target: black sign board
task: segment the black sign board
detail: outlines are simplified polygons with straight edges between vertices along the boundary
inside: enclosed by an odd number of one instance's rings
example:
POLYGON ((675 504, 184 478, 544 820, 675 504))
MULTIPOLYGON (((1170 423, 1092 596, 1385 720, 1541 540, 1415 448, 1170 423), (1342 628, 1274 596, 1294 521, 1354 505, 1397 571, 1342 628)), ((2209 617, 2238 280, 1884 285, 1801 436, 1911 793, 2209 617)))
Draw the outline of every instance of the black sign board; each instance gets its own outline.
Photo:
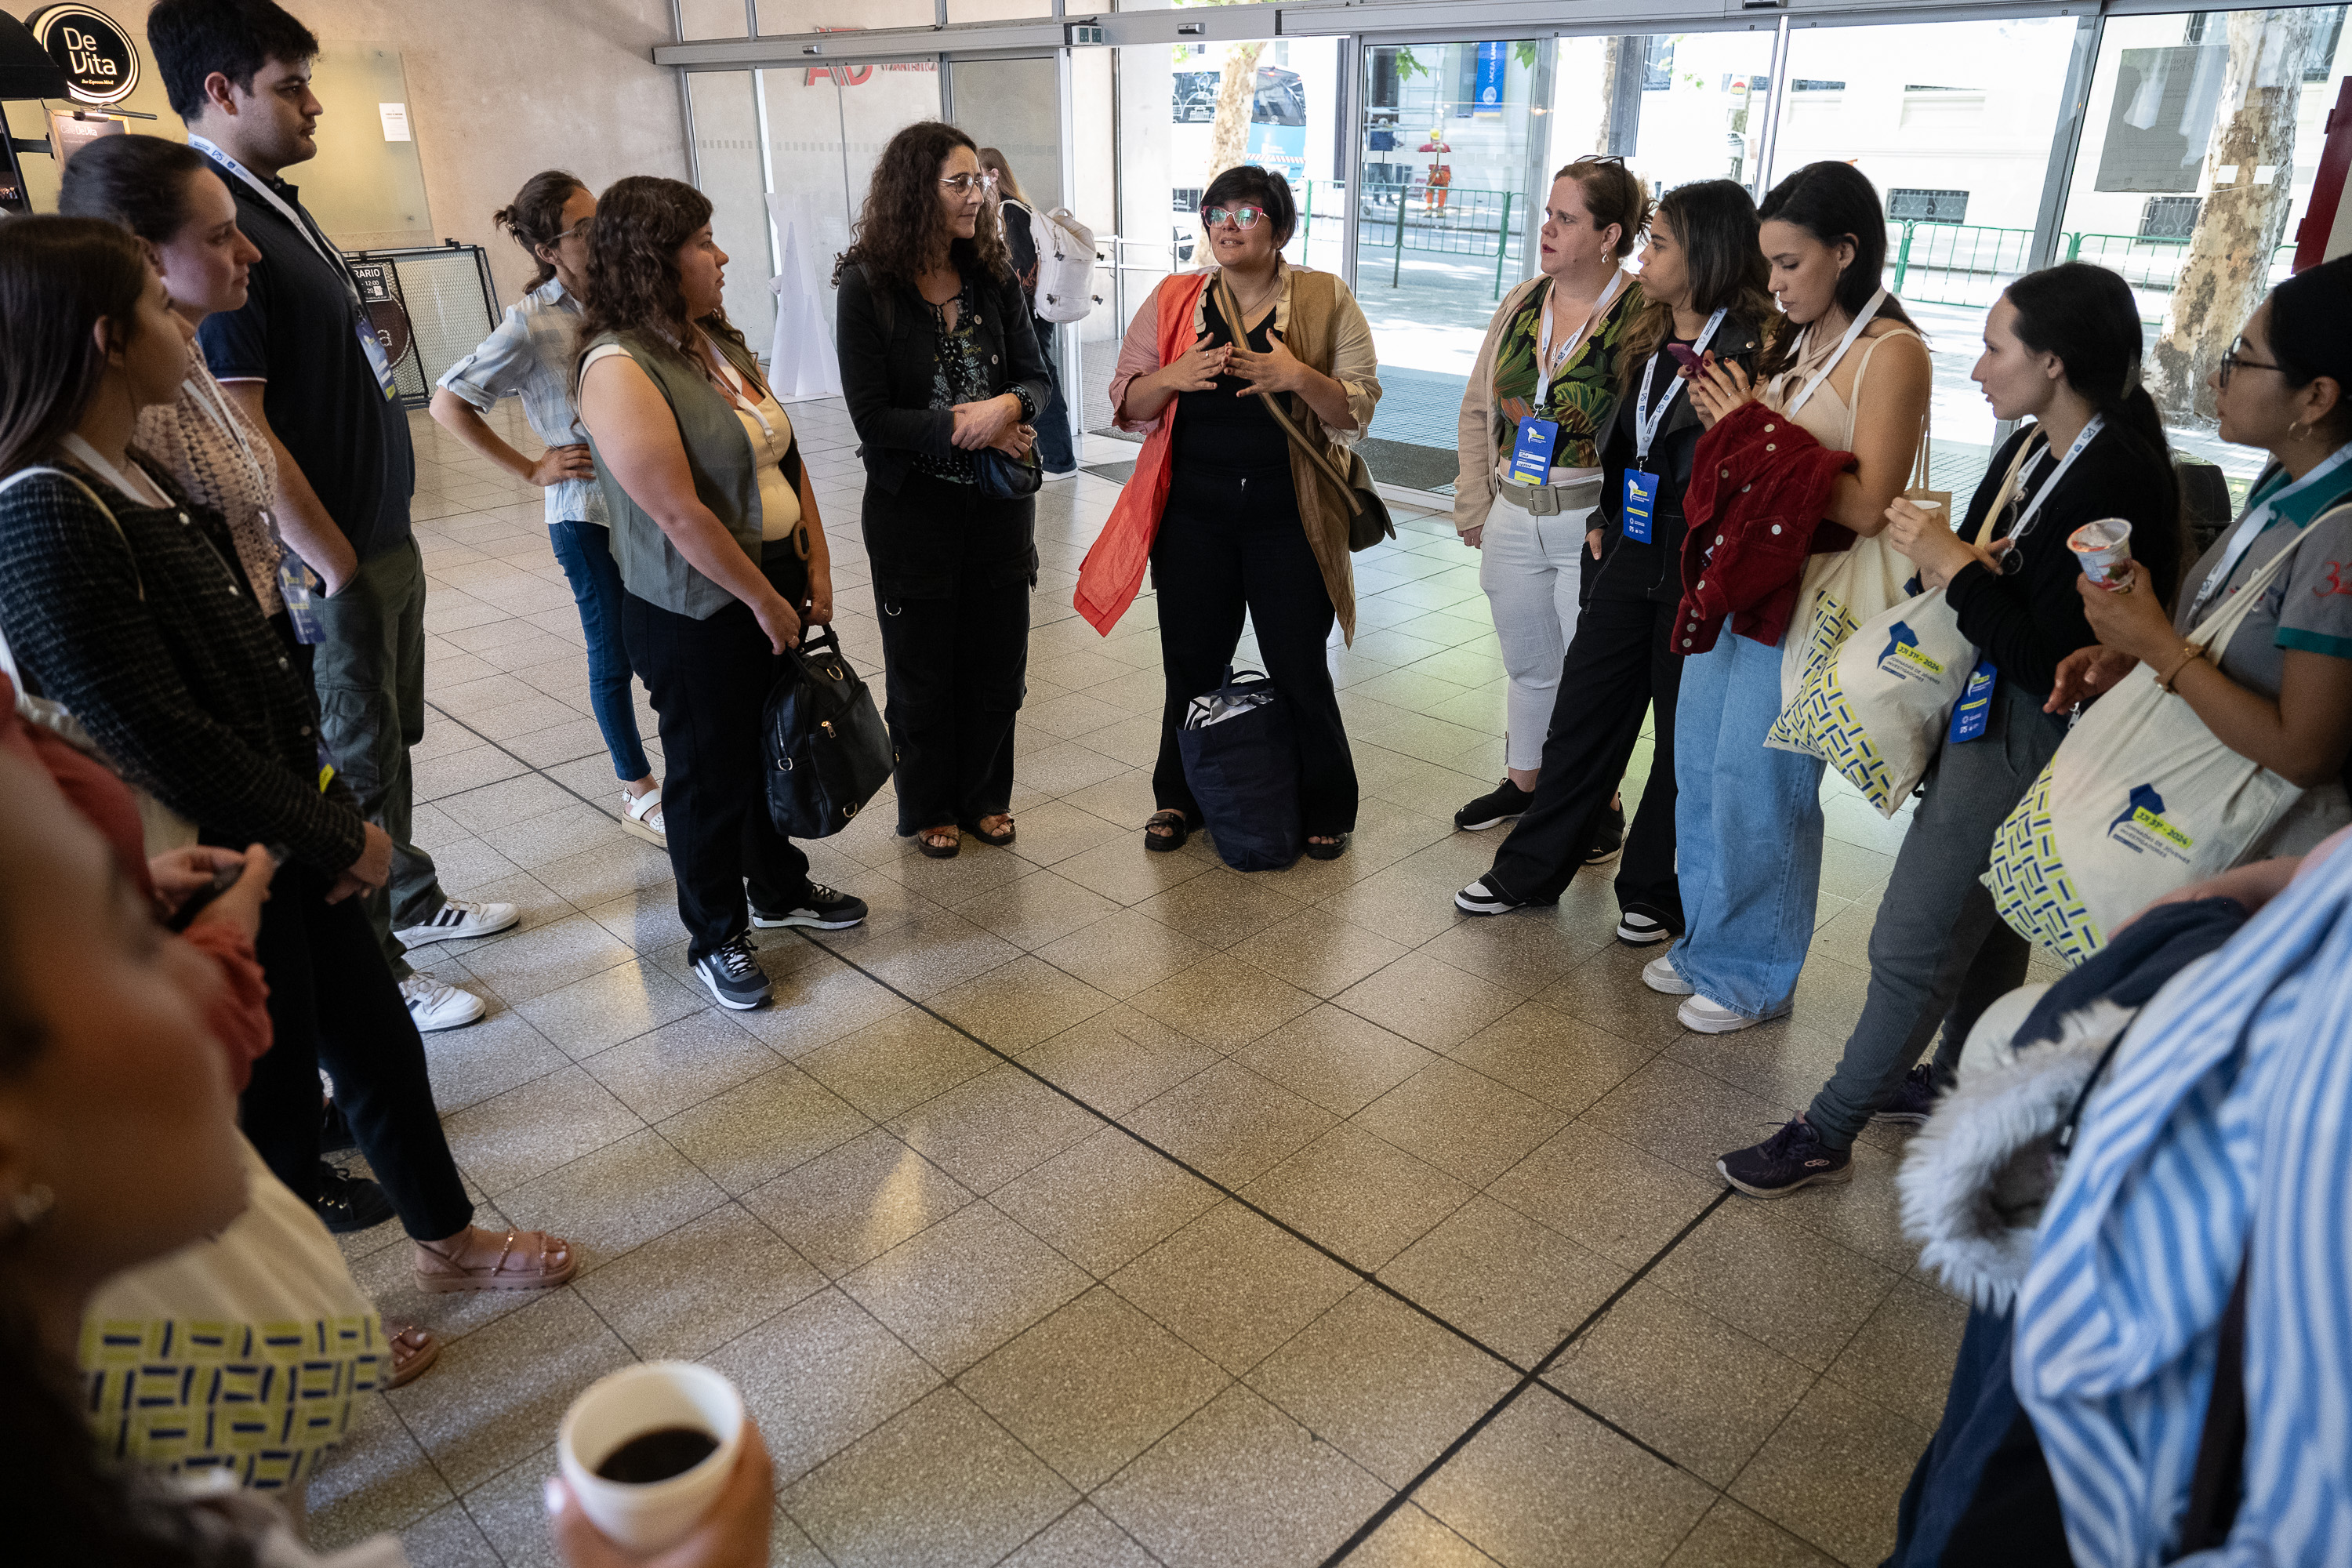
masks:
POLYGON ((89 5, 63 4, 43 7, 27 17, 27 27, 66 75, 68 94, 77 101, 96 105, 116 104, 129 96, 140 80, 141 66, 137 46, 113 19, 89 5))

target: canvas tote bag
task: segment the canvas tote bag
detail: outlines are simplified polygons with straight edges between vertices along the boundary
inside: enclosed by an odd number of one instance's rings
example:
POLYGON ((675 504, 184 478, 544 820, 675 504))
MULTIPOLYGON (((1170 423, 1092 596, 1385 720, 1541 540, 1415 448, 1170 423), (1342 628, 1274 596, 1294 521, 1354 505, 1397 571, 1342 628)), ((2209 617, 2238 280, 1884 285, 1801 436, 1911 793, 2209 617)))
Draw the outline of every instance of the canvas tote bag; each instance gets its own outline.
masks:
MULTIPOLYGON (((1994 837, 1990 868, 1982 878, 2008 925, 2072 965, 2101 949, 2107 933, 2158 897, 2230 868, 2272 840, 2306 792, 2221 743, 2180 696, 2160 689, 2155 670, 2143 663, 2084 713, 1994 837)), ((2186 639, 2210 649, 2223 647, 2314 531, 2307 528, 2186 639)), ((2322 786, 2339 806, 2341 784, 2322 786)))

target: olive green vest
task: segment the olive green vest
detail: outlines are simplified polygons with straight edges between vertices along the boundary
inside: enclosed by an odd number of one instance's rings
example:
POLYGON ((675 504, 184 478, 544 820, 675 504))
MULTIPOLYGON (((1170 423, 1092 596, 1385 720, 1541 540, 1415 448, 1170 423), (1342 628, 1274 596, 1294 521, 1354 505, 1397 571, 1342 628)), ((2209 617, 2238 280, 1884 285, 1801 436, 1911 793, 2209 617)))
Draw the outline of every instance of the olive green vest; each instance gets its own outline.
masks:
MULTIPOLYGON (((631 332, 600 334, 582 351, 614 342, 629 354, 667 399, 676 418, 698 497, 728 530, 755 565, 761 557, 762 518, 752 448, 735 411, 694 364, 677 353, 631 332)), ((626 591, 662 608, 697 620, 708 618, 736 600, 730 592, 691 565, 654 520, 624 490, 595 445, 593 430, 590 444, 606 502, 612 550, 626 591)), ((746 378, 757 376, 757 365, 724 339, 713 340, 746 378)), ((784 460, 785 479, 798 484, 796 441, 784 460)))

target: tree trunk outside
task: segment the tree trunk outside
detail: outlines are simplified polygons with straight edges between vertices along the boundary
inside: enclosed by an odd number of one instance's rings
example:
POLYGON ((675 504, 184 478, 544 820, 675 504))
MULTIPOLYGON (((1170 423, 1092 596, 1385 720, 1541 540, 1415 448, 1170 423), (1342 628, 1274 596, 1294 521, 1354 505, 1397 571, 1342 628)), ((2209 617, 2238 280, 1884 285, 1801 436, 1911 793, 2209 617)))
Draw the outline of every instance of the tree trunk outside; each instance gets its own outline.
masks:
POLYGON ((1245 163, 1248 131, 1254 104, 1257 62, 1264 47, 1262 43, 1227 45, 1212 130, 1210 163, 1206 177, 1210 182, 1224 171, 1245 163))
POLYGON ((1612 36, 1604 39, 1596 92, 1601 107, 1601 113, 1594 135, 1591 152, 1604 153, 1611 150, 1614 133, 1617 103, 1614 87, 1619 74, 1621 53, 1631 39, 1612 36))
POLYGON ((2270 258, 2282 240, 2292 199, 2294 140, 2305 69, 2315 63, 2326 37, 2327 7, 2232 12, 2228 16, 2229 59, 2206 166, 2210 193, 2203 203, 2173 295, 2171 310, 2147 369, 2146 384, 2168 421, 2208 422, 2216 415, 2208 376, 2267 291, 2270 258), (2256 184, 2256 170, 2265 166, 2274 171, 2267 184, 2256 184))

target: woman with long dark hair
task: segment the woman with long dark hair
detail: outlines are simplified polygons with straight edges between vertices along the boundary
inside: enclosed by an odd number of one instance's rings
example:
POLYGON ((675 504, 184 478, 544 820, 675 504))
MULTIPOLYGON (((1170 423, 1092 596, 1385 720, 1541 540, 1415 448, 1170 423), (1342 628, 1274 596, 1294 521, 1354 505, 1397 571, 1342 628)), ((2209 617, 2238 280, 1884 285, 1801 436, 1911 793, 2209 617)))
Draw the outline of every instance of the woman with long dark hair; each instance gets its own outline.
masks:
POLYGON ((552 169, 534 175, 492 220, 531 256, 538 271, 525 297, 477 349, 446 371, 431 397, 430 412, 436 422, 503 471, 545 489, 545 521, 553 551, 573 594, 586 643, 591 705, 621 787, 622 830, 660 847, 666 845, 661 794, 642 745, 632 693, 633 674, 620 632, 621 583, 584 428, 580 422, 572 384, 588 247, 587 229, 596 211, 595 195, 570 173, 552 169), (482 416, 509 394, 521 397, 526 417, 545 448, 536 458, 520 453, 495 432, 482 416))
POLYGON ((1834 1073, 1803 1112, 1764 1142, 1723 1155, 1718 1169, 1740 1191, 1763 1198, 1850 1177, 1851 1143, 1873 1118, 1916 1124, 1953 1079, 1961 1047, 1985 1005, 2024 981, 2029 944, 2003 923, 1983 882, 1997 830, 2058 749, 2067 720, 2043 711, 2062 662, 2091 638, 2068 535, 2093 519, 2124 517, 2156 598, 2169 598, 2182 561, 2179 494, 2160 416, 2140 383, 2141 329, 2137 302, 2119 275, 2085 263, 2069 263, 2019 278, 1990 309, 1973 375, 1999 420, 2026 422, 1994 453, 1959 531, 1905 500, 1889 505, 1886 543, 1914 564, 1926 589, 1940 588, 1994 680, 1982 722, 1956 722, 1945 734, 1898 853, 1872 931, 1868 997, 1834 1073), (1992 541, 1981 554, 1970 542, 1990 518, 1992 541), (1915 1065, 1941 1029, 1933 1062, 1915 1065))
POLYGON ((658 718, 667 773, 667 845, 695 972, 722 1007, 748 1011, 770 997, 750 936, 750 926, 845 929, 866 918, 864 902, 809 879, 807 856, 775 829, 768 811, 760 733, 765 704, 805 626, 829 624, 834 614, 829 551, 790 420, 761 376, 756 358, 722 310, 724 254, 713 239, 709 199, 679 181, 638 175, 619 180, 601 195, 586 262, 587 305, 581 326, 578 400, 603 490, 623 593, 621 627, 630 664, 646 679, 658 718))
POLYGON ((1013 842, 1013 723, 1024 696, 1030 592, 1035 582, 1034 426, 1053 389, 977 147, 961 129, 934 120, 902 128, 877 162, 851 245, 836 261, 838 350, 845 402, 860 439, 867 477, 861 518, 884 649, 887 722, 897 753, 898 832, 934 859, 956 856, 966 833, 993 847, 1013 842))
MULTIPOLYGON (((1823 760, 1762 744, 1782 708, 1783 640, 1811 634, 1801 620, 1769 641, 1727 629, 1711 648, 1686 660, 1676 721, 1678 887, 1687 927, 1670 952, 1643 968, 1651 990, 1683 997, 1676 1016, 1686 1028, 1709 1034, 1736 1031, 1788 1013, 1813 932, 1824 829, 1819 793, 1823 760)), ((1847 549, 1885 529, 1887 505, 1906 488, 1923 433, 1933 373, 1923 340, 1881 278, 1886 256, 1884 210, 1866 176, 1842 161, 1807 164, 1774 187, 1760 206, 1759 243, 1787 323, 1751 374, 1738 363, 1713 356, 1691 386, 1700 417, 1711 425, 1753 401, 1788 418, 1827 450, 1853 454, 1856 466, 1835 478, 1811 544, 1817 555, 1847 549)))
POLYGON ((1701 429, 1675 348, 1750 363, 1777 319, 1757 237, 1757 209, 1743 186, 1723 179, 1678 186, 1657 203, 1641 269, 1641 303, 1616 348, 1618 411, 1600 435, 1601 494, 1584 541, 1581 611, 1559 678, 1535 787, 1488 873, 1455 895, 1456 907, 1477 915, 1554 903, 1605 832, 1609 804, 1638 741, 1644 714, 1654 709, 1654 746, 1645 791, 1624 843, 1615 883, 1621 911, 1618 940, 1644 946, 1679 934, 1684 923, 1675 872, 1674 731, 1683 664, 1672 635, 1682 588, 1679 565, 1685 526, 1682 504, 1701 429))
POLYGON ((1001 150, 984 146, 977 151, 982 173, 994 175, 1001 223, 1013 268, 1030 306, 1033 329, 1053 392, 1035 421, 1036 452, 1042 466, 1043 483, 1072 479, 1077 471, 1077 460, 1055 348, 1057 327, 1034 310, 1040 258, 1034 229, 1034 206, 1001 150))

